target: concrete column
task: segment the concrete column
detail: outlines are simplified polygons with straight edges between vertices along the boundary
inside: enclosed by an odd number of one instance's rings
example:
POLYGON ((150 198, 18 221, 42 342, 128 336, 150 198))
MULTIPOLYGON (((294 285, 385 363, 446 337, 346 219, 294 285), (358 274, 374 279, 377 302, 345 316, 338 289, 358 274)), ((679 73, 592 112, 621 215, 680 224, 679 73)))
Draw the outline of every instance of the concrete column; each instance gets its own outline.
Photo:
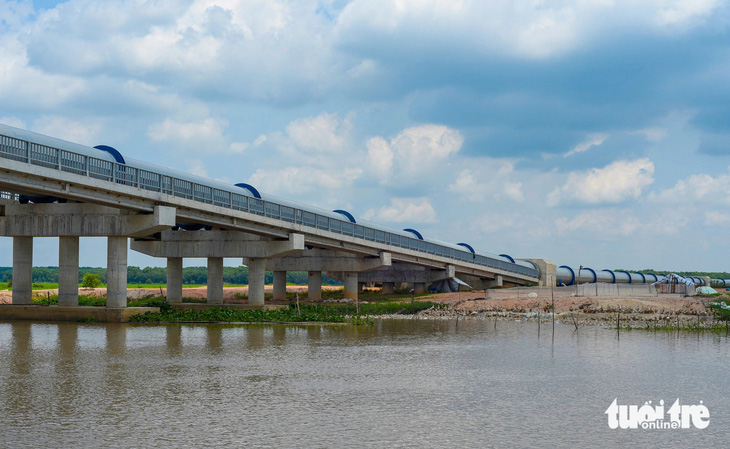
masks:
POLYGON ((346 272, 344 278, 344 295, 346 299, 352 299, 354 300, 358 299, 358 272, 346 272))
POLYGON ((58 302, 59 306, 78 306, 79 259, 79 236, 73 236, 69 237, 59 237, 59 286, 58 290, 59 294, 58 302))
POLYGON ((426 292, 426 285, 425 283, 421 283, 418 282, 414 283, 414 294, 422 294, 426 292))
POLYGON ((32 269, 33 241, 33 237, 13 237, 13 266, 12 279, 13 283, 12 298, 12 304, 31 304, 32 300, 32 269))
POLYGON ((395 290, 395 283, 391 282, 383 282, 382 284, 382 288, 381 293, 384 294, 394 294, 395 290))
POLYGON ((127 255, 128 246, 127 237, 112 237, 108 237, 107 254, 107 307, 114 308, 121 308, 127 306, 127 255))
POLYGON ((183 258, 179 257, 171 257, 167 259, 167 303, 182 303, 182 284, 183 258))
POLYGON ((364 292, 364 291, 366 284, 365 282, 358 282, 358 292, 360 293, 364 292))
POLYGON ((287 271, 273 271, 273 300, 286 300, 286 279, 287 271))
POLYGON ((223 258, 219 257, 209 257, 207 260, 207 304, 223 304, 223 258))
POLYGON ((321 271, 308 271, 308 300, 316 300, 318 301, 322 299, 322 275, 321 271))
POLYGON ((265 272, 266 258, 258 258, 256 259, 249 259, 249 275, 248 273, 249 280, 248 305, 264 306, 265 279, 265 272))

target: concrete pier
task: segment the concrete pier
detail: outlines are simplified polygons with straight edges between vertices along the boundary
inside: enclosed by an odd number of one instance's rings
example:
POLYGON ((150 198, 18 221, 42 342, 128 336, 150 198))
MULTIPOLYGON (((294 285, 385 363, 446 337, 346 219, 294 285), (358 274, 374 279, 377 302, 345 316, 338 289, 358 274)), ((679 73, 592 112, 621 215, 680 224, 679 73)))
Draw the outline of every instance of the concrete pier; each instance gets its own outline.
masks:
POLYGON ((223 257, 209 257, 207 260, 207 304, 223 304, 223 257))
POLYGON ((382 294, 394 294, 395 290, 395 283, 393 282, 383 282, 382 284, 382 288, 381 290, 382 294))
POLYGON ((78 306, 79 258, 79 237, 75 236, 69 237, 59 237, 59 269, 58 306, 78 306))
POLYGON ((248 305, 264 306, 265 277, 265 273, 266 259, 252 259, 254 258, 248 260, 249 276, 249 280, 248 305))
POLYGON ((318 301, 322 299, 322 271, 308 271, 308 300, 316 300, 318 301))
POLYGON ((171 257, 167 259, 167 303, 182 303, 182 282, 183 258, 177 257, 171 257))
POLYGON ((273 271, 273 300, 286 300, 286 279, 287 271, 273 271))
POLYGON ((127 237, 112 237, 108 237, 107 254, 107 307, 114 308, 122 308, 127 306, 127 237))
POLYGON ((32 269, 33 247, 33 237, 13 237, 13 270, 12 279, 13 283, 12 300, 12 304, 31 304, 32 300, 32 269))
POLYGON ((358 299, 358 272, 346 272, 344 278, 344 297, 347 299, 351 299, 355 300, 358 299))
POLYGON ((414 284, 414 294, 422 294, 426 292, 426 283, 416 282, 414 284))

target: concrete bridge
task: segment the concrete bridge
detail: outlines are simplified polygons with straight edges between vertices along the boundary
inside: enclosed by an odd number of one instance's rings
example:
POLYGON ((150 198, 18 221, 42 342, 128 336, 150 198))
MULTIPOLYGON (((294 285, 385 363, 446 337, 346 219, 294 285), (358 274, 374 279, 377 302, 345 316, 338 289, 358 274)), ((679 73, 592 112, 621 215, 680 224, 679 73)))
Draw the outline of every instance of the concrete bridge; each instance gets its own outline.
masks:
POLYGON ((321 278, 323 271, 344 281, 346 298, 356 298, 362 282, 382 282, 386 292, 399 282, 411 282, 416 292, 423 292, 429 283, 459 277, 477 289, 506 284, 554 283, 555 265, 545 261, 516 261, 507 255, 495 256, 475 251, 467 244, 451 244, 425 239, 413 229, 401 231, 358 220, 345 211, 327 211, 266 196, 247 184, 227 185, 123 157, 112 147, 87 147, 0 124, 0 203, 0 236, 13 237, 13 304, 31 303, 33 240, 40 237, 59 237, 59 305, 78 305, 79 237, 107 237, 108 307, 125 308, 128 238, 134 251, 167 259, 168 302, 182 301, 182 265, 185 257, 206 258, 208 263, 208 303, 223 302, 223 258, 240 258, 249 268, 249 305, 264 305, 264 271, 274 271, 274 298, 284 298, 286 271, 309 271, 310 299, 321 298, 321 278))

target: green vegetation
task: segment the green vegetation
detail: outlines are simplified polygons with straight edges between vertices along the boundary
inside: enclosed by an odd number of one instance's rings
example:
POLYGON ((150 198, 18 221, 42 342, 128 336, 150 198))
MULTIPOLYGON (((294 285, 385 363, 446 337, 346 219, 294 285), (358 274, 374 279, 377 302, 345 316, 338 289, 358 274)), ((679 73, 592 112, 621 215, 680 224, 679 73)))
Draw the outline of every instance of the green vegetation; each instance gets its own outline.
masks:
POLYGON ((616 269, 612 271, 621 271, 621 270, 646 274, 661 274, 674 273, 683 276, 699 277, 700 276, 707 276, 714 279, 730 279, 730 273, 726 272, 710 272, 688 271, 659 270, 650 269, 638 270, 632 270, 616 269))
POLYGON ((360 313, 357 314, 356 305, 351 303, 345 304, 318 305, 306 304, 298 306, 293 305, 274 310, 236 310, 228 308, 213 308, 202 310, 189 310, 183 311, 172 309, 166 304, 159 305, 161 311, 156 313, 150 312, 132 317, 131 320, 137 322, 284 322, 320 322, 366 324, 372 323, 368 316, 387 314, 412 314, 441 305, 429 302, 419 302, 407 303, 395 301, 386 301, 378 303, 360 304, 360 313))
POLYGON ((82 288, 98 288, 101 284, 100 276, 95 273, 86 273, 83 278, 81 285, 82 288))

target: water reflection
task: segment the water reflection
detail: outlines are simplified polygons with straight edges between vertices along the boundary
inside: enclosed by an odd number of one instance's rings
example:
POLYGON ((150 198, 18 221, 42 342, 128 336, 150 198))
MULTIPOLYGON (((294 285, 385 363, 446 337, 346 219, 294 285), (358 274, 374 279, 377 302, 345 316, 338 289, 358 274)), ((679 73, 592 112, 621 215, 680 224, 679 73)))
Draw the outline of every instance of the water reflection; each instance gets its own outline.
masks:
POLYGON ((0 377, 0 441, 25 446, 54 447, 104 446, 113 447, 177 447, 216 445, 238 447, 276 446, 285 447, 393 446, 416 447, 515 446, 585 447, 599 445, 708 446, 727 439, 730 417, 725 362, 730 352, 724 336, 626 332, 618 342, 612 329, 558 326, 553 346, 551 323, 542 323, 539 338, 537 324, 479 321, 382 320, 370 326, 187 325, 120 325, 0 323, 0 377), (701 432, 659 434, 610 432, 605 423, 604 410, 616 396, 634 404, 646 399, 685 397, 688 403, 704 399, 712 414, 711 426, 701 432))

